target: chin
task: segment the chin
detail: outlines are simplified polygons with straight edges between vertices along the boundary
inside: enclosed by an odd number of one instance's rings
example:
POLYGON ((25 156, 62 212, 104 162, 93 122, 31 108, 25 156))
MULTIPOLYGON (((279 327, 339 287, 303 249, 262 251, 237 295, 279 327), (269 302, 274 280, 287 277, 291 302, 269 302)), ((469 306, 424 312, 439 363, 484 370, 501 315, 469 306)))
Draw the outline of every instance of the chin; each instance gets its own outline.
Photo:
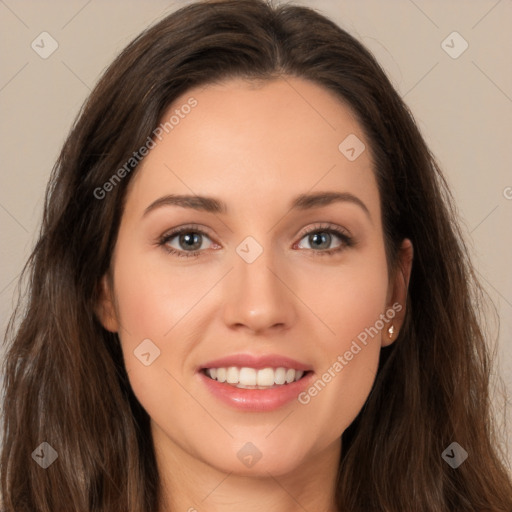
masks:
POLYGON ((274 476, 289 474, 297 470, 309 456, 303 441, 298 444, 293 442, 289 443, 283 443, 282 438, 272 441, 263 437, 252 437, 252 441, 234 441, 231 446, 218 447, 219 453, 215 454, 209 453, 202 459, 209 465, 223 472, 242 476, 261 477, 268 477, 269 473, 274 476))

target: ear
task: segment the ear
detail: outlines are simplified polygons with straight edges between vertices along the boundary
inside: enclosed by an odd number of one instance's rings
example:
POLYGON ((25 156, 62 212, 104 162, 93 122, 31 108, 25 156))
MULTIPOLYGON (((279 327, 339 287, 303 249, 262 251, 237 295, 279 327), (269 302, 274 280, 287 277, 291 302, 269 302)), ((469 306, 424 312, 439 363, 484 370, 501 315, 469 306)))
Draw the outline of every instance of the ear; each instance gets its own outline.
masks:
POLYGON ((113 298, 113 287, 108 275, 106 273, 101 279, 99 286, 98 301, 96 305, 95 312, 100 322, 107 331, 114 332, 118 332, 119 328, 119 324, 113 298))
POLYGON ((396 339, 403 325, 405 317, 408 288, 411 273, 413 258, 413 247, 412 242, 408 239, 404 239, 399 250, 397 267, 390 280, 386 312, 385 314, 390 320, 386 325, 382 333, 382 346, 387 346, 393 343, 396 339), (391 317, 394 311, 393 319, 391 317))

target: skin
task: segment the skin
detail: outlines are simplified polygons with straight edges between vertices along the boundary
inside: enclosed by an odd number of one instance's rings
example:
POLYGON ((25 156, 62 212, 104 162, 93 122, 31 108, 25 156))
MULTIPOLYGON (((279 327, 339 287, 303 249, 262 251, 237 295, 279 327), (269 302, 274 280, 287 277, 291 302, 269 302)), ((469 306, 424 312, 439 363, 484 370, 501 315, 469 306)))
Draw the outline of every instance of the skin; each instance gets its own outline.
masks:
MULTIPOLYGON (((148 153, 131 182, 112 260, 111 279, 103 278, 103 293, 98 313, 106 329, 119 333, 129 378, 135 394, 151 418, 153 438, 165 494, 161 510, 296 512, 299 505, 307 510, 334 512, 335 481, 341 446, 340 436, 360 411, 373 385, 381 347, 393 342, 404 320, 405 306, 392 320, 396 334, 380 332, 306 405, 295 400, 273 412, 239 411, 215 399, 197 376, 196 368, 206 361, 237 353, 280 354, 310 364, 319 378, 351 345, 352 341, 397 302, 404 306, 412 259, 412 245, 405 239, 400 252, 401 271, 388 274, 377 185, 373 171, 369 144, 349 108, 326 89, 305 80, 288 77, 258 84, 236 79, 187 91, 170 106, 164 120, 192 96, 199 104, 148 153), (169 254, 157 240, 175 227, 191 223, 206 231, 199 256, 186 258, 169 254), (146 207, 165 194, 193 194, 216 197, 227 203, 228 213, 211 213, 170 205, 156 208, 143 217, 146 207), (347 192, 362 200, 369 213, 353 202, 338 202, 308 210, 289 211, 289 203, 297 194, 321 191, 347 192), (330 256, 319 253, 344 243, 335 235, 318 249, 304 231, 319 224, 345 229, 357 242, 330 256), (365 143, 366 149, 355 161, 349 161, 337 147, 351 133, 365 143), (150 366, 143 365, 132 353, 148 337, 162 351, 150 366), (248 235, 261 245, 263 253, 249 265, 235 250, 248 235), (251 469, 242 464, 236 453, 250 440, 263 456, 251 469)), ((167 243, 177 250, 188 251, 177 236, 167 243)))

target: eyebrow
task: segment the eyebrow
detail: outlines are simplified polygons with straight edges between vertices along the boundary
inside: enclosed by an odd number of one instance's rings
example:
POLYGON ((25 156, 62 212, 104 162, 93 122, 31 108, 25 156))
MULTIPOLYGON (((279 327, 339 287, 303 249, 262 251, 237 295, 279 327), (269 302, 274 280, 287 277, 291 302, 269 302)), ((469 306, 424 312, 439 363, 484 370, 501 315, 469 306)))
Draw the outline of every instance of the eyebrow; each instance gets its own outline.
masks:
MULTIPOLYGON (((144 210, 143 217, 158 208, 165 206, 176 206, 217 214, 228 214, 228 209, 227 204, 218 199, 212 197, 193 195, 177 195, 171 194, 160 197, 152 203, 144 210)), ((346 202, 354 204, 360 207, 371 220, 371 215, 368 208, 363 201, 353 194, 345 192, 316 192, 318 193, 301 194, 293 198, 289 206, 289 210, 307 210, 326 206, 338 202, 346 202)))

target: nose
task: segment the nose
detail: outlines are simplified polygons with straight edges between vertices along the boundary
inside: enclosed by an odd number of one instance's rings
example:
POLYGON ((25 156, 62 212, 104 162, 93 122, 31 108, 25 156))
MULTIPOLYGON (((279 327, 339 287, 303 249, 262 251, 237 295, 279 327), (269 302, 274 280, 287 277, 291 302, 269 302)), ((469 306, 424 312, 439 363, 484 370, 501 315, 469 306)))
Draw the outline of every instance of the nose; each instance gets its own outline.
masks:
POLYGON ((274 262, 270 250, 264 250, 256 260, 250 264, 235 254, 234 268, 229 274, 225 289, 223 316, 225 324, 230 328, 243 329, 257 333, 261 333, 270 330, 286 330, 292 326, 297 316, 295 296, 293 292, 293 283, 287 282, 291 279, 274 262))

